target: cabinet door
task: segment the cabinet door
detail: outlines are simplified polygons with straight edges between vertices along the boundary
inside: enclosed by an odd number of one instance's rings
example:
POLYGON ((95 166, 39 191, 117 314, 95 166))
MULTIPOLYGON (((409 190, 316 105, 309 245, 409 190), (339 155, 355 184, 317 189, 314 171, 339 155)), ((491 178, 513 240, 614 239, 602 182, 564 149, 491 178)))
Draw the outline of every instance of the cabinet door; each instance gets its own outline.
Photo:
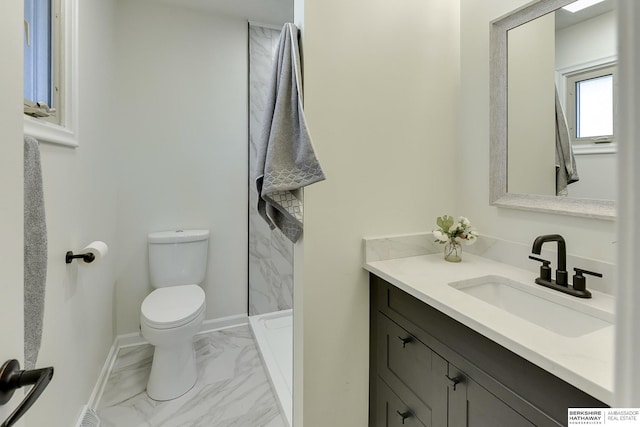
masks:
POLYGON ((374 427, 427 427, 420 421, 411 407, 403 402, 382 380, 377 379, 376 408, 376 423, 374 427))
POLYGON ((379 314, 378 324, 379 330, 378 341, 378 362, 377 373, 402 400, 411 406, 413 411, 426 427, 440 427, 446 425, 447 409, 447 383, 446 378, 448 363, 441 357, 426 346, 405 329, 399 326, 383 315, 379 314))
POLYGON ((536 426, 501 400, 450 364, 449 369, 449 427, 534 427, 536 426))

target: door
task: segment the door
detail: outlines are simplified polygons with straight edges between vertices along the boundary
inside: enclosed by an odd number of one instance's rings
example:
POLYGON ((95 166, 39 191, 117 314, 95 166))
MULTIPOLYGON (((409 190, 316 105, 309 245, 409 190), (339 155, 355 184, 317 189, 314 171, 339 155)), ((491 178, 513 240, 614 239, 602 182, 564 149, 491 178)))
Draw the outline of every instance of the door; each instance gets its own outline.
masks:
MULTIPOLYGON (((0 136, 0 365, 9 359, 18 359, 23 366, 23 195, 23 144, 22 89, 23 7, 21 1, 3 2, 0 18, 0 54, 2 58, 2 68, 0 72, 0 136)), ((0 406, 0 424, 25 395, 18 391, 7 405, 0 406)))

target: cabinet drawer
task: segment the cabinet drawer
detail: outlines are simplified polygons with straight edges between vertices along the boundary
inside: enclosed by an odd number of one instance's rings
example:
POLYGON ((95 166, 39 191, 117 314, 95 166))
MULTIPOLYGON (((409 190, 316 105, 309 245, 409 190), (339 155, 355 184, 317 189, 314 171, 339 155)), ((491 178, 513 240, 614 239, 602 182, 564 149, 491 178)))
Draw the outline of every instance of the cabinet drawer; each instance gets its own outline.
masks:
MULTIPOLYGON (((449 427, 489 426, 494 427, 536 427, 536 425, 512 408, 507 404, 474 381, 463 372, 450 364, 449 369, 450 378, 455 378, 455 385, 449 386, 449 427)), ((548 424, 546 420, 536 422, 538 427, 550 425, 555 425, 555 423, 548 424)))
POLYGON ((446 424, 446 409, 447 399, 446 392, 447 382, 446 378, 448 366, 446 361, 415 337, 382 314, 378 312, 377 361, 378 359, 377 373, 406 403, 410 405, 417 416, 426 426, 440 426, 446 424))
POLYGON ((421 422, 421 420, 417 417, 413 408, 403 402, 382 380, 378 379, 376 384, 377 390, 376 409, 376 424, 372 427, 430 427, 421 422))

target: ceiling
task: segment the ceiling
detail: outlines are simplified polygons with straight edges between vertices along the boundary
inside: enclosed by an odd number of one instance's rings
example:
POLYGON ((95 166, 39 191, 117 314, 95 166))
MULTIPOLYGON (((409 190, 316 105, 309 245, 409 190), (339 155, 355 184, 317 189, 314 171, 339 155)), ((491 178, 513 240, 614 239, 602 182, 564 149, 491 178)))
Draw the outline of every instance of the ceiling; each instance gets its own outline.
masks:
POLYGON ((556 26, 556 30, 562 29, 578 23, 595 17, 607 12, 615 10, 615 5, 614 0, 606 0, 602 2, 574 13, 568 11, 563 9, 559 9, 555 12, 556 26))
POLYGON ((244 19, 258 23, 280 26, 286 22, 292 22, 293 18, 293 0, 156 0, 162 3, 170 4, 192 9, 244 19))

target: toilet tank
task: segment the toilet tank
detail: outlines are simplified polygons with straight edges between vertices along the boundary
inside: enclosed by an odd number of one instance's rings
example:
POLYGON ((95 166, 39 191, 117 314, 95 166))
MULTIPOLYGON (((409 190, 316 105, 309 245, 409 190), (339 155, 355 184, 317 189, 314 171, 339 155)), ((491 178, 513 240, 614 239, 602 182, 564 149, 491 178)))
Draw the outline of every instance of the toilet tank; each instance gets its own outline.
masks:
POLYGON ((149 264, 151 285, 155 288, 193 284, 202 284, 206 275, 209 230, 175 230, 150 233, 148 239, 149 264))

